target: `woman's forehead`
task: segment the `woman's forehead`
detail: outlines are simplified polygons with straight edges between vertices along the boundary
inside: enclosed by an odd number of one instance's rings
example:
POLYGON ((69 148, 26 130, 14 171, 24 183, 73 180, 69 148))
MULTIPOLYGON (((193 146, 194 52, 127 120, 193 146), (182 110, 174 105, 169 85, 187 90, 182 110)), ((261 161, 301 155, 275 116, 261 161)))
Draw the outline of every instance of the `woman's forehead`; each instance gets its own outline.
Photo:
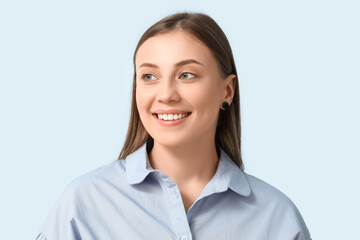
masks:
POLYGON ((139 48, 136 55, 135 61, 136 67, 140 66, 143 62, 155 62, 159 64, 164 63, 175 63, 189 59, 194 59, 206 65, 212 64, 215 60, 210 49, 206 45, 196 38, 189 33, 183 30, 178 30, 165 33, 158 34, 146 40, 139 48))

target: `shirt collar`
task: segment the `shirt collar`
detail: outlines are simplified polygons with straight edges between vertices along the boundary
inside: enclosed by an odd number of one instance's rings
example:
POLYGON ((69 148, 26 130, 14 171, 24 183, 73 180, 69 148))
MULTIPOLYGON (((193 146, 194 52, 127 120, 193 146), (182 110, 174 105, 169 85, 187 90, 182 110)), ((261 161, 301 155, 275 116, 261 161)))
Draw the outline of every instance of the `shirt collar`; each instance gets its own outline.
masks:
POLYGON ((127 182, 130 184, 137 184, 143 181, 148 174, 155 170, 151 167, 146 149, 146 143, 143 145, 138 149, 134 152, 130 154, 126 157, 126 174, 127 182))
MULTIPOLYGON (((206 186, 204 190, 201 195, 206 196, 211 194, 215 192, 221 192, 225 191, 229 188, 240 195, 249 196, 252 191, 243 171, 233 162, 226 152, 221 149, 221 154, 219 160, 218 168, 214 176, 206 186)), ((153 169, 150 164, 148 156, 146 149, 146 143, 141 147, 131 154, 126 157, 126 179, 129 184, 137 184, 142 182, 150 172, 159 171, 153 169)))

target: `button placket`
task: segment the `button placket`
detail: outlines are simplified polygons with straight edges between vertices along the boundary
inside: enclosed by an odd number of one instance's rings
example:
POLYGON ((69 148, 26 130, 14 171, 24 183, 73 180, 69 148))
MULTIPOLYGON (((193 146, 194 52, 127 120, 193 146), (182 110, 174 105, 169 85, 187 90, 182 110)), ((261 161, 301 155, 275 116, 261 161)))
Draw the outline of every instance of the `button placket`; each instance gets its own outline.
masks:
POLYGON ((190 227, 188 221, 186 213, 184 211, 184 207, 181 196, 180 192, 177 186, 171 179, 171 178, 165 175, 162 176, 160 175, 161 178, 163 183, 164 189, 168 196, 169 206, 171 208, 170 212, 171 212, 174 230, 176 232, 177 238, 179 240, 192 240, 190 227))
POLYGON ((181 194, 179 189, 175 183, 171 188, 171 195, 175 198, 172 204, 177 221, 177 225, 181 228, 178 229, 181 230, 177 233, 180 235, 179 240, 192 240, 190 227, 189 224, 182 200, 181 194))

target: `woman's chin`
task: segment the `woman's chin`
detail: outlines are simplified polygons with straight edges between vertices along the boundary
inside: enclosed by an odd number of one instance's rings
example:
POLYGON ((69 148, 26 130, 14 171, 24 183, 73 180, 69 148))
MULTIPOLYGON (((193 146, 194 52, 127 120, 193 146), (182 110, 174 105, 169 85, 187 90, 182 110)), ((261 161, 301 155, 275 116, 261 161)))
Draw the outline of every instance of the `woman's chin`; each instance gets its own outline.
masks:
POLYGON ((171 148, 179 148, 179 147, 188 145, 190 139, 182 139, 176 138, 178 139, 171 137, 161 137, 159 138, 153 138, 154 140, 154 145, 158 144, 164 147, 171 148))

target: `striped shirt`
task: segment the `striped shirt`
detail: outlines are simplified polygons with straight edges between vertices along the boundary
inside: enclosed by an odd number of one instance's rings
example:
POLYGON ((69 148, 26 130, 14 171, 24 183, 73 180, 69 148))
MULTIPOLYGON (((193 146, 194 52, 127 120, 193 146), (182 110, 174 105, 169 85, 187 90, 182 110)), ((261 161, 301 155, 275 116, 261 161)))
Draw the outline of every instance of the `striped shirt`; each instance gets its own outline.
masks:
POLYGON ((65 189, 51 211, 38 233, 37 240, 74 240, 151 239, 207 240, 216 239, 233 240, 231 239, 258 240, 311 240, 310 234, 299 211, 291 200, 277 189, 261 180, 242 171, 238 167, 222 149, 219 160, 217 171, 196 200, 186 213, 178 187, 167 175, 151 167, 146 149, 146 143, 125 159, 115 161, 76 178, 65 189))

